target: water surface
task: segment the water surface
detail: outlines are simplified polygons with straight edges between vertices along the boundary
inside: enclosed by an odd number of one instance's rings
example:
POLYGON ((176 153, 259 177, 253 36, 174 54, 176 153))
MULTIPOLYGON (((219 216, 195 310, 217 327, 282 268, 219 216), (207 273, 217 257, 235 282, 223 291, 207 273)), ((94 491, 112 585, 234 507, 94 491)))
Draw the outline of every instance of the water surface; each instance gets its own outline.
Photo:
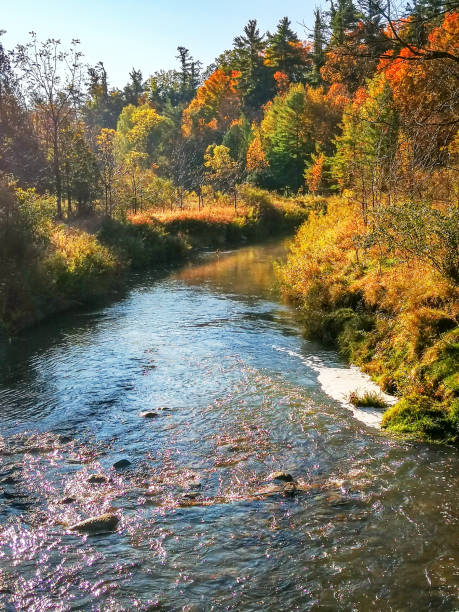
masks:
POLYGON ((458 608, 457 477, 459 462, 455 450, 396 441, 357 419, 332 390, 335 371, 337 391, 350 369, 333 353, 303 339, 294 311, 279 301, 271 262, 284 252, 281 243, 204 256, 202 260, 166 276, 140 278, 124 298, 100 310, 62 317, 25 334, 3 349, 0 376, 0 603, 8 610, 206 610, 395 610, 454 610, 458 608), (87 537, 70 532, 68 528, 79 520, 108 511, 117 513, 121 520, 117 533, 87 537), (269 474, 277 469, 290 473, 300 483, 295 494, 267 483, 269 474), (120 458, 130 459, 131 467, 117 471, 111 466, 120 458), (86 481, 94 473, 106 475, 107 482, 92 484, 86 481), (146 410, 158 411, 158 418, 144 419, 138 414, 146 410))

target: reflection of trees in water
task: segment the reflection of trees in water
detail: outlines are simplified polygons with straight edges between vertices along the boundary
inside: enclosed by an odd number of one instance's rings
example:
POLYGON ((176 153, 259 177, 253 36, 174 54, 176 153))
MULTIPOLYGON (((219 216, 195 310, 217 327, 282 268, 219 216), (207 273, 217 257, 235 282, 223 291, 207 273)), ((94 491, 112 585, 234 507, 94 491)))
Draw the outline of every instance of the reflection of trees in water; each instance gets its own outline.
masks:
POLYGON ((285 243, 277 243, 272 246, 247 247, 234 252, 212 255, 211 259, 200 265, 194 265, 186 268, 178 273, 175 277, 192 285, 200 285, 213 286, 223 291, 256 297, 267 293, 271 293, 276 284, 276 280, 273 265, 275 261, 285 255, 285 243))

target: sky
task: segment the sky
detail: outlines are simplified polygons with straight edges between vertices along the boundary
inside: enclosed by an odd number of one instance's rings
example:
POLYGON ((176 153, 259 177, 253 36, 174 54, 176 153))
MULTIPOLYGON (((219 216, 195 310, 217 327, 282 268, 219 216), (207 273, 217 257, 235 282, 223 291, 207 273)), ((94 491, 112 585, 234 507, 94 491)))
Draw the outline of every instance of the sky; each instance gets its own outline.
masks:
POLYGON ((195 59, 201 60, 205 67, 225 49, 231 48, 234 36, 240 34, 249 19, 257 19, 261 31, 274 30, 278 21, 284 16, 288 16, 301 39, 308 35, 301 23, 312 27, 314 7, 326 5, 324 0, 234 0, 227 2, 216 0, 72 0, 0 0, 0 29, 7 30, 2 39, 4 47, 9 49, 28 40, 30 31, 34 31, 40 39, 59 38, 66 47, 74 37, 80 40, 85 62, 92 65, 102 60, 107 70, 110 86, 122 87, 128 80, 128 73, 133 67, 141 70, 145 78, 157 70, 177 68, 177 45, 187 46, 195 59))

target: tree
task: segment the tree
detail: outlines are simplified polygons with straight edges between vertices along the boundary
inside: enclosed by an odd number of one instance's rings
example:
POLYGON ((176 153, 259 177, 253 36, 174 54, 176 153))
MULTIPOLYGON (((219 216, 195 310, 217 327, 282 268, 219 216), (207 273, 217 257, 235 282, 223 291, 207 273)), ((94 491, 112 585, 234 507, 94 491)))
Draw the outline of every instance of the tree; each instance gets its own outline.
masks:
POLYGON ((217 69, 198 90, 195 97, 183 113, 182 130, 185 136, 198 138, 204 136, 208 131, 223 134, 227 130, 232 121, 240 115, 240 97, 237 91, 237 81, 240 75, 234 72, 229 75, 222 69, 217 69))
POLYGON ((264 48, 265 44, 264 40, 265 36, 260 33, 256 20, 249 20, 248 24, 244 27, 244 32, 242 35, 235 37, 233 45, 234 49, 231 66, 240 73, 237 83, 237 88, 241 95, 244 109, 250 114, 254 114, 262 104, 266 103, 273 93, 272 71, 264 63, 264 48))
POLYGON ((62 175, 60 134, 62 130, 75 114, 75 110, 81 98, 82 87, 82 75, 81 54, 78 50, 79 41, 73 39, 70 50, 62 50, 60 41, 55 39, 49 39, 42 43, 38 42, 36 35, 32 33, 32 39, 29 44, 17 46, 16 59, 26 79, 28 94, 33 105, 36 116, 40 124, 40 132, 46 145, 50 147, 53 167, 57 209, 57 217, 62 218, 62 175))
POLYGON ((357 12, 352 0, 337 0, 337 5, 335 6, 332 0, 330 0, 331 7, 330 11, 331 21, 331 27, 332 31, 331 40, 331 45, 344 45, 346 38, 347 31, 354 29, 357 24, 358 18, 357 12))
POLYGON ((320 154, 310 156, 312 163, 306 170, 304 175, 309 191, 315 195, 319 190, 321 186, 323 178, 324 171, 325 157, 323 153, 318 153, 320 154))
POLYGON ((194 60, 188 49, 180 45, 177 49, 179 54, 176 58, 180 60, 181 71, 180 69, 180 81, 181 101, 188 103, 192 99, 196 92, 199 82, 201 67, 201 62, 194 60))
POLYGON ((204 165, 208 170, 207 175, 214 188, 224 193, 233 193, 235 209, 237 202, 237 194, 236 187, 242 176, 242 168, 240 164, 232 159, 230 153, 229 148, 223 145, 210 145, 207 149, 204 158, 204 165))
POLYGON ((97 155, 104 192, 105 206, 105 214, 111 216, 113 209, 113 184, 117 167, 115 155, 115 145, 116 131, 112 129, 103 128, 99 133, 97 137, 97 155))
POLYGON ((172 121, 163 116, 158 114, 156 110, 147 104, 138 106, 128 105, 123 108, 117 126, 116 144, 118 153, 122 157, 132 151, 142 153, 146 165, 154 164, 164 166, 166 163, 164 156, 167 141, 173 128, 172 121))
POLYGON ((346 108, 343 117, 342 134, 336 138, 337 151, 332 163, 332 173, 341 188, 353 188, 360 199, 363 218, 367 223, 369 204, 373 210, 380 202, 382 193, 389 190, 394 177, 394 163, 397 145, 399 124, 398 113, 394 103, 392 91, 384 75, 377 75, 369 84, 367 90, 358 90, 351 105, 346 108))
POLYGON ((48 168, 33 127, 30 115, 23 106, 21 102, 21 94, 18 80, 11 65, 10 56, 0 42, 0 173, 12 175, 23 185, 33 185, 39 187, 44 186, 48 168))
POLYGON ((260 180, 264 172, 269 168, 269 164, 266 158, 266 155, 263 148, 262 141, 259 129, 254 126, 252 128, 253 137, 248 147, 246 159, 246 168, 252 181, 257 182, 260 180))
POLYGON ((88 68, 88 90, 89 98, 82 110, 86 122, 89 126, 99 130, 103 128, 115 129, 123 104, 123 95, 119 90, 115 89, 109 91, 107 73, 102 62, 99 62, 96 66, 88 68))
POLYGON ((312 80, 315 85, 320 84, 321 78, 320 71, 325 62, 325 46, 326 42, 325 37, 325 25, 322 13, 317 7, 314 12, 313 50, 312 54, 313 68, 312 80))
POLYGON ((311 137, 309 124, 305 121, 306 98, 304 85, 299 84, 292 84, 286 95, 278 95, 266 108, 265 115, 261 124, 261 132, 263 144, 269 166, 269 173, 266 178, 266 186, 277 188, 288 187, 297 191, 302 185, 305 165, 314 149, 314 143, 311 137))
POLYGON ((267 33, 267 46, 265 52, 265 64, 275 70, 280 71, 286 74, 291 82, 297 82, 303 80, 306 72, 310 70, 311 63, 309 60, 309 47, 303 44, 299 39, 297 35, 291 28, 291 22, 286 16, 280 21, 274 34, 267 33))
POLYGON ((243 115, 237 120, 233 121, 223 138, 222 144, 229 148, 231 156, 234 160, 241 161, 245 160, 252 133, 250 123, 244 115, 243 115))
MULTIPOLYGON (((398 54, 390 57, 383 57, 378 68, 383 72, 392 90, 395 103, 399 112, 402 137, 398 149, 399 183, 409 197, 436 200, 443 199, 450 200, 453 196, 454 176, 457 172, 457 164, 451 159, 450 146, 455 140, 458 127, 459 99, 458 95, 459 67, 453 59, 439 55, 435 58, 425 59, 404 46, 398 54)), ((445 51, 453 55, 459 52, 459 12, 445 14, 439 24, 430 30, 424 49, 432 53, 441 53, 445 51)))
POLYGON ((124 103, 128 105, 138 105, 141 97, 144 93, 145 88, 144 86, 142 72, 133 68, 129 74, 130 82, 125 86, 123 91, 124 103))

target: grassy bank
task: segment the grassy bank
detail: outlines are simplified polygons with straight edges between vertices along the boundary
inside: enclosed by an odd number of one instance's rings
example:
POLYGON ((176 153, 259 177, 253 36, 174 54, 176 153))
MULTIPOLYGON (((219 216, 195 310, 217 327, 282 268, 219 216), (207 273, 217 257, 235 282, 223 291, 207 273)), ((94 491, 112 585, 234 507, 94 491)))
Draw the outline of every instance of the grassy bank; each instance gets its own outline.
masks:
POLYGON ((0 331, 4 338, 55 313, 91 303, 109 294, 123 283, 130 269, 149 269, 184 260, 197 249, 232 246, 265 239, 293 231, 307 217, 308 209, 304 204, 281 198, 275 198, 266 192, 250 188, 243 189, 241 203, 236 208, 211 203, 201 210, 191 209, 166 211, 151 210, 122 219, 85 219, 59 223, 53 220, 53 200, 38 195, 32 190, 25 191, 2 185, 0 196, 2 211, 0 258, 2 264, 0 272, 0 331))
MULTIPOLYGON (((364 223, 357 204, 332 197, 328 203, 328 210, 314 213, 300 229, 291 247, 287 263, 279 271, 284 292, 299 308, 307 335, 337 347, 345 358, 361 367, 385 390, 400 397, 399 402, 384 413, 383 428, 411 438, 452 443, 458 443, 459 409, 459 305, 457 284, 426 262, 425 258, 403 254, 396 241, 388 245, 381 240, 374 239, 375 225, 364 223)), ((436 247, 431 238, 429 253, 436 247)))

